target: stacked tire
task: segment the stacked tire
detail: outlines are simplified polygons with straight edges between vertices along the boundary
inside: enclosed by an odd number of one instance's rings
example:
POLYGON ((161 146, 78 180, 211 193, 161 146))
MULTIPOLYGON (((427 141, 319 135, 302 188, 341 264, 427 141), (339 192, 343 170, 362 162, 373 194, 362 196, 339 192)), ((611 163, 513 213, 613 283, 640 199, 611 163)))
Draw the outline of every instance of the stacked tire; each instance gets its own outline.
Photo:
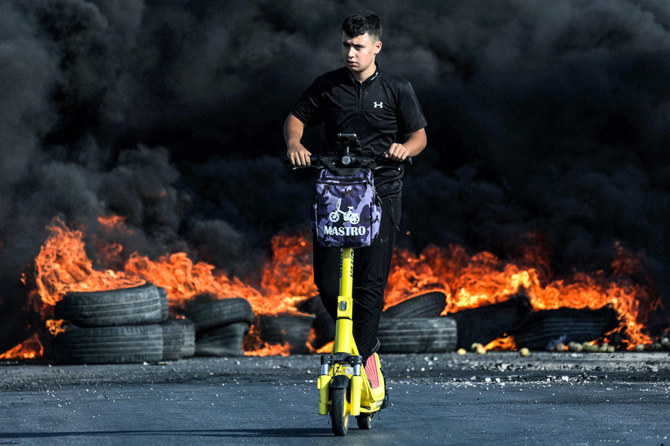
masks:
POLYGON ((248 301, 243 298, 237 297, 218 300, 204 299, 194 299, 185 305, 184 312, 187 318, 194 323, 195 331, 195 355, 200 356, 243 356, 242 344, 244 337, 249 331, 251 325, 254 321, 254 314, 248 301))
POLYGON ((439 316, 446 306, 446 294, 439 292, 429 292, 410 299, 389 308, 382 313, 378 333, 378 337, 380 341, 380 353, 435 353, 451 351, 455 349, 457 340, 457 329, 456 322, 452 317, 439 316))
POLYGON ((67 329, 53 338, 54 358, 57 363, 84 364, 155 362, 166 360, 173 360, 193 355, 194 325, 188 321, 169 318, 168 302, 166 292, 149 283, 140 286, 104 291, 80 292, 69 292, 54 307, 54 319, 65 320, 67 329))
MULTIPOLYGON (((456 347, 457 335, 456 321, 452 318, 440 316, 446 305, 446 295, 441 292, 428 292, 414 297, 389 308, 382 313, 377 336, 380 342, 380 353, 432 353, 453 351, 456 347)), ((312 330, 314 334, 310 340, 312 348, 316 350, 334 339, 335 331, 335 323, 322 302, 319 296, 302 301, 298 306, 299 310, 313 315, 312 330)))

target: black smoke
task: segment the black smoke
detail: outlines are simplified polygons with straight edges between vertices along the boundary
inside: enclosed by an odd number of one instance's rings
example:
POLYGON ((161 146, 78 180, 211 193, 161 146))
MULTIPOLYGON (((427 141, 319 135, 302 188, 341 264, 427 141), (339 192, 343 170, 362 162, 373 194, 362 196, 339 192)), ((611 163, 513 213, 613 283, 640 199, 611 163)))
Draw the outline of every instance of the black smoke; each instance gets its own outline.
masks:
MULTIPOLYGON (((152 256, 179 249, 251 280, 266 256, 271 236, 281 230, 301 230, 307 226, 308 177, 291 175, 282 163, 281 123, 300 94, 318 74, 339 66, 339 26, 344 16, 361 6, 357 1, 247 1, 14 0, 0 3, 0 281, 3 312, 9 313, 25 304, 25 289, 19 280, 47 235, 45 227, 55 215, 96 232, 96 216, 115 213, 126 217, 133 234, 118 234, 129 254, 134 250, 152 256)), ((670 188, 670 92, 670 5, 662 0, 552 1, 374 1, 364 5, 380 13, 385 31, 379 65, 411 79, 428 120, 429 147, 416 161, 406 182, 402 243, 419 250, 429 244, 461 243, 471 251, 489 250, 503 257, 515 256, 528 234, 537 234, 551 249, 551 264, 557 276, 575 270, 609 270, 617 245, 644 256, 644 266, 634 278, 668 299, 670 188)), ((316 150, 322 144, 318 128, 305 135, 309 146, 316 150)))

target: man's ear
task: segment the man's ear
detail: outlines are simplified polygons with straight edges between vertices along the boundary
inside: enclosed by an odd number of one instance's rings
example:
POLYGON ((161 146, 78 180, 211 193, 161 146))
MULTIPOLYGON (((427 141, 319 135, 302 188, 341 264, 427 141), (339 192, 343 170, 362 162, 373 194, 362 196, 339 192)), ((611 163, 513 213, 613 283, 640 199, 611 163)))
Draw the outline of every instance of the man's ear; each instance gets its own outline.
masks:
POLYGON ((378 41, 375 42, 374 47, 374 55, 379 54, 382 48, 382 42, 378 40, 378 41))

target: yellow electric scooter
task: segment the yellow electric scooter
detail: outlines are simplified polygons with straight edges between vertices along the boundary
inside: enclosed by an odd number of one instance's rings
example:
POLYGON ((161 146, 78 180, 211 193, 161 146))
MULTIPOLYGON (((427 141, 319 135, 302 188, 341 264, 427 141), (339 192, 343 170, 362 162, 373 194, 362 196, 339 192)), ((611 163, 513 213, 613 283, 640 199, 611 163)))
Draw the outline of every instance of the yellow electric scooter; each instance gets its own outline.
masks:
MULTIPOLYGON (((388 400, 384 378, 381 372, 379 358, 375 357, 379 382, 373 389, 366 375, 364 365, 353 336, 353 300, 352 296, 354 252, 353 248, 341 248, 341 265, 335 336, 332 353, 321 356, 321 372, 317 382, 319 393, 319 415, 330 415, 334 434, 340 436, 347 435, 350 416, 355 416, 359 429, 370 429, 372 425, 372 415, 388 405, 388 400)), ((362 156, 357 136, 353 134, 338 134, 338 154, 331 156, 311 156, 312 167, 334 171, 367 167, 372 169, 387 168, 399 168, 399 164, 388 160, 384 161, 378 157, 362 156)))
MULTIPOLYGON (((321 356, 321 373, 317 382, 319 393, 319 415, 330 415, 333 433, 339 436, 347 435, 350 416, 355 416, 359 429, 370 429, 372 425, 372 415, 383 407, 386 396, 384 378, 380 370, 377 371, 379 378, 379 386, 373 389, 366 375, 353 335, 352 309, 353 305, 352 293, 353 271, 353 248, 343 248, 342 255, 340 285, 340 293, 338 298, 337 315, 334 344, 332 354, 321 356)), ((377 357, 377 368, 380 363, 377 357)))

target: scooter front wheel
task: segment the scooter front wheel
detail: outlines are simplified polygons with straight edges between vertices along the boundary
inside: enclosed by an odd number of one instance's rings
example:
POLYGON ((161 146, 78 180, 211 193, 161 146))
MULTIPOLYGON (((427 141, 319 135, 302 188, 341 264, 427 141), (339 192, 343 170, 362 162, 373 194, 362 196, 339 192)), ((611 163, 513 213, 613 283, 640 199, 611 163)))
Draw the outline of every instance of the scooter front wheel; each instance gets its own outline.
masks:
POLYGON ((331 398, 332 404, 330 413, 333 433, 337 436, 342 436, 346 435, 348 431, 349 413, 347 406, 346 395, 346 389, 340 388, 331 388, 331 398))
POLYGON ((360 415, 356 417, 358 428, 367 430, 372 428, 372 414, 368 413, 365 413, 360 415))

